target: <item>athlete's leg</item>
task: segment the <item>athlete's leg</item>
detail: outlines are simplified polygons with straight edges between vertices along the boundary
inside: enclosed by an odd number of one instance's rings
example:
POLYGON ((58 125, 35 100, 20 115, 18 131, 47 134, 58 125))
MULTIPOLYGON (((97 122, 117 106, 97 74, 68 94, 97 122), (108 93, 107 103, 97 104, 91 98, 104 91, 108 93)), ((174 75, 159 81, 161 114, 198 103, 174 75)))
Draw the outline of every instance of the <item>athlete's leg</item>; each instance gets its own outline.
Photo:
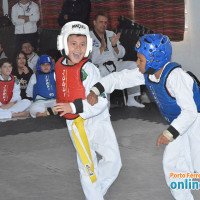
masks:
POLYGON ((10 108, 8 110, 12 112, 13 113, 18 113, 23 112, 27 110, 31 104, 31 101, 27 99, 24 99, 19 101, 10 108))
POLYGON ((105 195, 107 191, 113 182, 114 182, 118 175, 122 165, 121 160, 121 158, 117 141, 113 128, 110 121, 110 117, 109 116, 102 120, 97 120, 95 123, 93 120, 93 123, 88 125, 89 129, 95 131, 95 134, 91 142, 95 147, 95 151, 101 156, 101 158, 98 163, 98 167, 97 170, 98 178, 100 182, 103 195, 105 195))
POLYGON ((173 196, 176 200, 193 200, 193 197, 190 190, 188 189, 173 189, 170 187, 173 181, 174 182, 178 185, 178 182, 183 182, 186 180, 183 178, 176 178, 172 176, 170 177, 170 173, 178 174, 183 173, 181 174, 185 174, 188 172, 193 173, 193 169, 190 154, 190 149, 187 132, 182 136, 180 136, 172 142, 167 145, 163 156, 163 167, 165 175, 165 178, 167 183, 170 188, 171 192, 173 196))
POLYGON ((46 109, 48 107, 53 107, 55 105, 56 101, 54 98, 53 100, 49 100, 45 101, 46 100, 40 100, 33 103, 30 107, 30 113, 31 117, 36 118, 36 117, 47 116, 46 109))
POLYGON ((1 109, 0 107, 0 117, 1 121, 3 119, 11 119, 12 118, 12 114, 11 111, 10 111, 6 109, 1 109))
POLYGON ((94 147, 90 141, 93 136, 96 132, 88 131, 87 126, 87 121, 88 120, 84 121, 84 131, 80 125, 81 124, 78 125, 71 120, 67 120, 67 124, 70 135, 71 138, 77 153, 77 159, 78 167, 80 174, 80 179, 83 190, 84 193, 87 200, 103 200, 103 195, 101 189, 100 181, 98 177, 98 166, 97 159, 94 147), (89 142, 89 152, 88 150, 88 146, 87 142, 89 142), (82 137, 87 132, 87 136, 82 137))
POLYGON ((188 136, 190 145, 191 153, 191 157, 193 165, 194 170, 196 173, 200 173, 200 155, 199 157, 200 153, 200 134, 199 130, 200 124, 200 114, 198 114, 198 116, 194 123, 192 125, 187 132, 188 132, 188 136))

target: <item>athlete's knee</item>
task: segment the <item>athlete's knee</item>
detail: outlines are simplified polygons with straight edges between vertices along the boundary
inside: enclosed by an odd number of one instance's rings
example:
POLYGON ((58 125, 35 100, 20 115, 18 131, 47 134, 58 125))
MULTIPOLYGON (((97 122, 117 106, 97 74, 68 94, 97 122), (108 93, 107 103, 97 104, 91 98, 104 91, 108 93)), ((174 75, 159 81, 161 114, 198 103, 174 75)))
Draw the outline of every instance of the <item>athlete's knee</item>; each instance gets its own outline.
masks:
POLYGON ((37 105, 34 105, 34 102, 30 107, 30 109, 29 109, 31 117, 36 118, 36 114, 39 113, 45 113, 45 109, 42 105, 41 107, 37 105))
POLYGON ((113 170, 113 174, 114 172, 117 176, 120 170, 121 170, 122 164, 121 158, 119 150, 115 150, 114 152, 113 150, 112 161, 112 168, 116 170, 113 170))
POLYGON ((24 99, 22 100, 24 107, 28 107, 27 108, 31 105, 31 101, 27 99, 24 99))

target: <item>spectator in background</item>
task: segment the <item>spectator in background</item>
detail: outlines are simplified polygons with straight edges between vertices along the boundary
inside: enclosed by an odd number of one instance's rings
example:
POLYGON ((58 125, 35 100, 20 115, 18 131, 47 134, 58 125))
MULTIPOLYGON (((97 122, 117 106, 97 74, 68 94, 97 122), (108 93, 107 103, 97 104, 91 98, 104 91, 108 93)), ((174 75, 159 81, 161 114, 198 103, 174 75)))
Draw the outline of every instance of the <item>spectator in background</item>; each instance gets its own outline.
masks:
POLYGON ((7 56, 6 56, 2 46, 2 43, 0 43, 0 59, 5 58, 7 58, 7 56))
POLYGON ((30 41, 25 41, 22 43, 22 47, 21 49, 25 54, 28 60, 27 59, 28 63, 28 66, 32 69, 35 74, 36 70, 36 65, 39 58, 39 56, 34 52, 34 48, 30 41))
POLYGON ((40 17, 39 8, 37 4, 32 1, 28 0, 19 0, 19 2, 15 4, 12 8, 11 15, 13 25, 14 23, 15 28, 15 32, 16 52, 19 52, 21 47, 22 42, 27 40, 31 41, 36 51, 37 49, 37 22, 39 21, 40 17))
MULTIPOLYGON (((108 22, 108 18, 106 15, 102 14, 97 14, 99 15, 96 15, 93 22, 94 26, 94 30, 90 32, 93 42, 93 48, 92 52, 90 56, 92 61, 99 69, 101 76, 103 77, 113 72, 118 71, 122 71, 123 69, 127 69, 131 70, 137 68, 137 66, 136 62, 132 61, 126 61, 118 60, 123 58, 125 54, 125 48, 121 45, 119 41, 120 37, 120 33, 116 34, 112 31, 106 30, 107 28, 108 22)), ((139 86, 137 86, 132 88, 128 88, 127 91, 128 95, 127 106, 133 106, 142 108, 144 105, 140 103, 135 100, 135 97, 141 95, 139 86)), ((109 101, 109 95, 107 95, 108 99, 109 101)))
POLYGON ((12 74, 16 76, 20 83, 20 85, 21 95, 22 99, 27 99, 32 100, 32 98, 27 97, 26 94, 26 89, 31 76, 32 76, 33 72, 33 71, 28 65, 26 55, 25 56, 24 52, 19 52, 21 53, 18 53, 14 61, 14 67, 12 73, 12 74))
POLYGON ((89 19, 91 8, 91 4, 90 0, 65 0, 58 18, 58 23, 61 27, 66 23, 72 21, 79 21, 84 23, 88 25, 89 25, 89 19))

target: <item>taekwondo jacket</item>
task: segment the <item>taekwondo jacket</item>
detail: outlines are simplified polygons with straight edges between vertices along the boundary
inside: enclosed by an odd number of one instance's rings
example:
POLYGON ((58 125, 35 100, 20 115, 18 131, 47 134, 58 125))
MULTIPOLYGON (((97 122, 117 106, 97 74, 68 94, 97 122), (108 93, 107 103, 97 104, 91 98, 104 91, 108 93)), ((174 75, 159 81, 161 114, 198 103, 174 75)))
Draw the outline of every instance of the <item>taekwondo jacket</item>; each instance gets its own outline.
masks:
MULTIPOLYGON (((179 116, 171 122, 170 127, 172 126, 180 135, 184 134, 193 123, 200 115, 198 112, 193 96, 193 89, 194 81, 189 74, 187 74, 184 70, 180 68, 175 68, 169 75, 166 81, 166 89, 170 92, 171 96, 175 98, 177 103, 181 109, 179 116)), ((132 70, 125 70, 118 72, 112 73, 100 80, 100 84, 102 88, 100 92, 102 92, 105 90, 106 93, 110 93, 116 89, 123 89, 145 84, 145 80, 144 75, 140 72, 138 68, 132 70)), ((149 79, 155 83, 161 81, 158 79, 156 79, 155 75, 149 75, 149 79)))
POLYGON ((40 17, 39 8, 37 4, 32 1, 30 1, 25 7, 20 3, 15 4, 12 8, 11 16, 12 20, 13 25, 14 23, 15 29, 15 34, 28 34, 37 32, 37 22, 39 21, 40 17), (25 23, 24 19, 19 19, 18 16, 20 15, 24 15, 29 16, 29 22, 25 23))
POLYGON ((112 31, 110 31, 106 30, 106 33, 107 47, 101 54, 100 52, 101 42, 97 37, 93 31, 90 31, 90 35, 93 41, 93 49, 91 54, 90 57, 92 61, 95 65, 100 65, 106 62, 111 61, 117 61, 122 58, 124 57, 125 53, 125 48, 121 45, 119 41, 118 40, 117 45, 119 52, 117 55, 113 48, 111 42, 111 38, 115 33, 112 31))

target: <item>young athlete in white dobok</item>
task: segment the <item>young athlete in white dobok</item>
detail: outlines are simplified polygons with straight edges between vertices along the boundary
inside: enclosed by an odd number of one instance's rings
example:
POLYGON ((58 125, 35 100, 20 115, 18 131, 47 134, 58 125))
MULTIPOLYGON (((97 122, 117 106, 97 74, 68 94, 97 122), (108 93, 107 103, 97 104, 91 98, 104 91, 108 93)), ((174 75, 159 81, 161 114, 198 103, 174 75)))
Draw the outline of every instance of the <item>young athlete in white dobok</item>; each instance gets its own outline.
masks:
POLYGON ((0 61, 0 120, 21 117, 28 117, 30 112, 26 111, 27 109, 31 104, 31 102, 27 99, 23 99, 22 101, 20 94, 21 93, 20 88, 20 84, 17 78, 15 77, 11 74, 12 70, 12 66, 8 59, 3 57, 0 61))
POLYGON ((178 63, 170 62, 172 51, 171 43, 168 37, 161 34, 147 34, 139 39, 135 49, 138 53, 138 59, 137 61, 138 69, 130 70, 126 70, 119 72, 113 73, 104 78, 91 89, 92 91, 88 97, 88 100, 92 105, 97 102, 97 95, 104 91, 107 93, 111 93, 114 89, 122 89, 139 85, 145 84, 155 101, 163 117, 169 125, 168 129, 163 131, 163 133, 158 137, 157 146, 164 144, 166 146, 163 158, 163 166, 166 180, 169 187, 174 198, 178 200, 194 200, 190 190, 186 185, 181 189, 175 188, 174 185, 178 185, 180 181, 185 182, 185 180, 176 178, 173 176, 170 177, 170 173, 180 174, 191 173, 195 172, 200 173, 200 115, 200 89, 196 82, 189 74, 184 71, 178 63))
POLYGON ((64 116, 67 120, 66 121, 69 132, 77 153, 77 159, 81 182, 84 193, 87 200, 103 200, 104 196, 111 185, 117 177, 122 165, 118 145, 114 131, 110 121, 110 117, 107 105, 107 100, 104 94, 98 97, 99 101, 94 107, 87 103, 86 97, 89 93, 91 88, 96 82, 100 80, 100 75, 99 71, 94 64, 92 64, 88 58, 89 54, 92 50, 92 40, 89 34, 89 29, 87 25, 77 21, 66 23, 62 28, 61 33, 58 37, 58 50, 62 52, 63 57, 59 59, 55 66, 56 80, 56 91, 57 103, 54 107, 54 111, 61 112, 60 116, 64 116), (102 157, 98 162, 97 158, 97 153, 102 157))
POLYGON ((33 102, 30 108, 30 114, 33 118, 40 117, 45 117, 51 114, 51 115, 55 114, 53 113, 51 108, 55 105, 56 101, 56 85, 54 67, 53 63, 51 59, 48 55, 44 55, 40 56, 36 65, 37 69, 36 73, 32 75, 28 84, 26 91, 27 96, 33 98, 33 102))

